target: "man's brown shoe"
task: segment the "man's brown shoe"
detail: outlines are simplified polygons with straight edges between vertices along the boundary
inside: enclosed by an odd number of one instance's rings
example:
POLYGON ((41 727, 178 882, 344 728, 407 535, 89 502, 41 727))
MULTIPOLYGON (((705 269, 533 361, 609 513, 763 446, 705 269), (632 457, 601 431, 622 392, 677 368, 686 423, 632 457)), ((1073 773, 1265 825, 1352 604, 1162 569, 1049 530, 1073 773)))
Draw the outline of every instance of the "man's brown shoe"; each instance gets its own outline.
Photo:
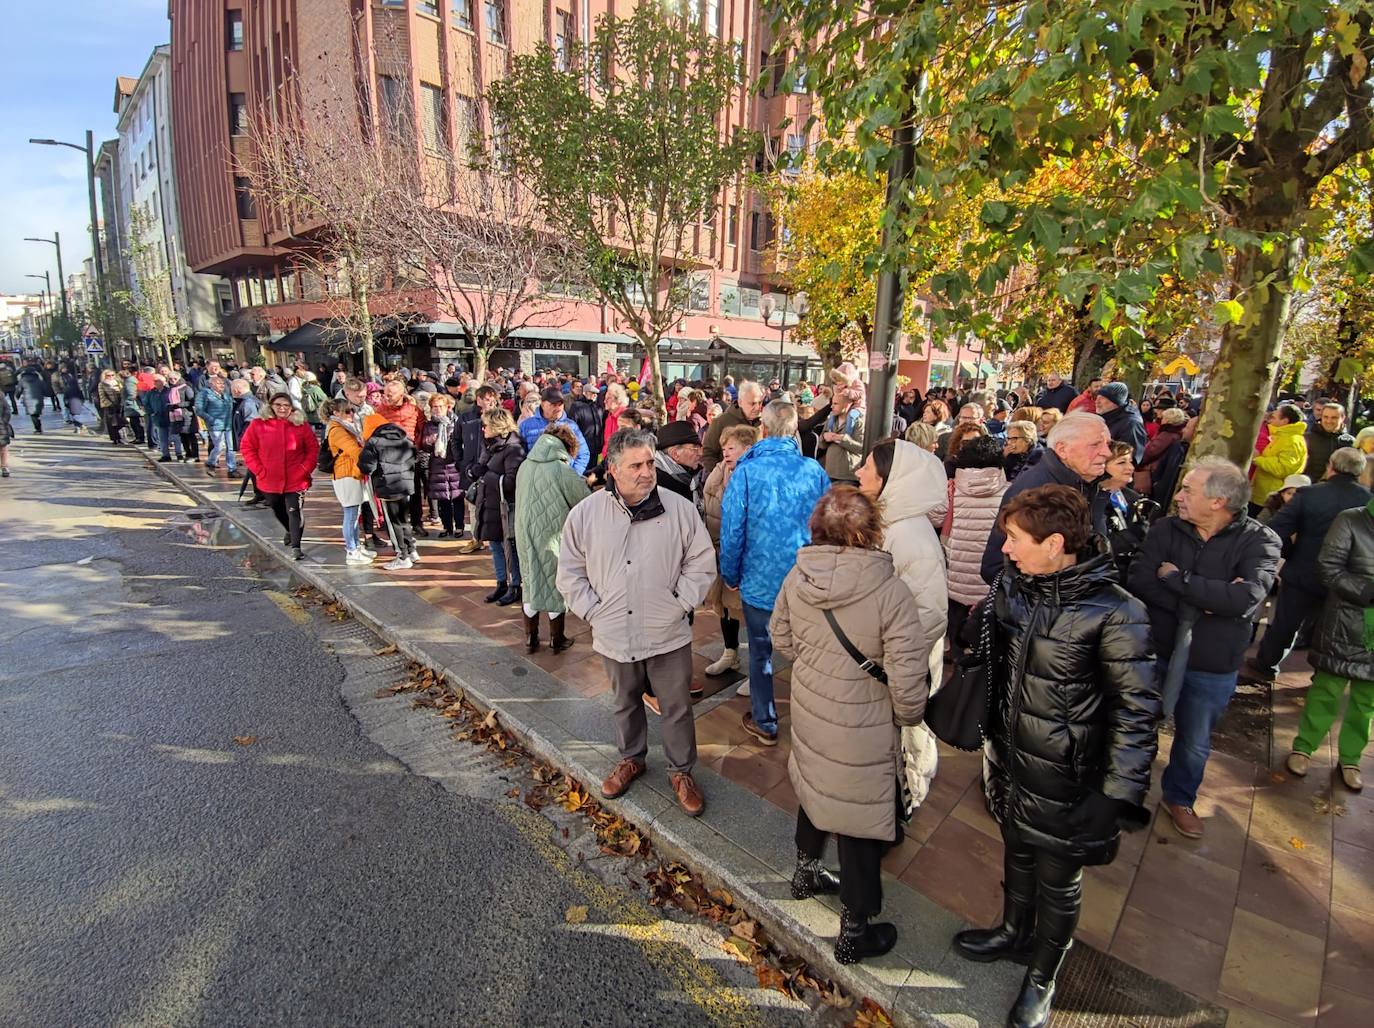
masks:
POLYGON ((669 778, 677 800, 684 812, 693 817, 699 816, 704 811, 704 798, 690 773, 670 773, 669 778))
POLYGON ((1177 832, 1186 838, 1197 839, 1203 836, 1204 828, 1202 820, 1197 816, 1192 807, 1165 802, 1164 806, 1170 817, 1177 832))
POLYGON ((645 763, 627 758, 620 761, 602 783, 601 790, 602 796, 607 799, 614 799, 624 794, 635 779, 642 775, 646 769, 645 763))

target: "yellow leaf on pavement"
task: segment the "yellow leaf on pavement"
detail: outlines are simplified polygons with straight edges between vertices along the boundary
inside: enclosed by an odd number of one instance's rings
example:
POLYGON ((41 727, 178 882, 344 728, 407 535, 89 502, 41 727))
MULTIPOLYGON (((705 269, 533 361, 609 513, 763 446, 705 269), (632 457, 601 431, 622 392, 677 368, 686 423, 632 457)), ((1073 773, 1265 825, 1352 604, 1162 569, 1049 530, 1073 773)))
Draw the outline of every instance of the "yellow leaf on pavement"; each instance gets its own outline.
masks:
POLYGON ((241 746, 250 746, 256 743, 257 739, 255 735, 234 736, 232 741, 241 746))
POLYGON ((581 924, 587 921, 590 909, 586 906, 571 906, 565 912, 565 922, 571 924, 581 924))

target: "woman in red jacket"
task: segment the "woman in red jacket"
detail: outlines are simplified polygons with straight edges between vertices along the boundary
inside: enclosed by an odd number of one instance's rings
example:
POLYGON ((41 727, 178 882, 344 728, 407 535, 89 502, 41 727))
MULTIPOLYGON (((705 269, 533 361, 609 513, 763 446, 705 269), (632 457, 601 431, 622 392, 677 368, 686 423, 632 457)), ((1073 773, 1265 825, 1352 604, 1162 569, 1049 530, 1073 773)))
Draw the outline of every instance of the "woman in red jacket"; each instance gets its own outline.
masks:
POLYGON ((289 394, 276 393, 260 415, 251 422, 241 441, 240 448, 241 457, 286 533, 284 544, 290 547, 296 560, 305 558, 301 546, 302 530, 301 497, 310 487, 319 451, 319 442, 301 411, 295 410, 289 394))

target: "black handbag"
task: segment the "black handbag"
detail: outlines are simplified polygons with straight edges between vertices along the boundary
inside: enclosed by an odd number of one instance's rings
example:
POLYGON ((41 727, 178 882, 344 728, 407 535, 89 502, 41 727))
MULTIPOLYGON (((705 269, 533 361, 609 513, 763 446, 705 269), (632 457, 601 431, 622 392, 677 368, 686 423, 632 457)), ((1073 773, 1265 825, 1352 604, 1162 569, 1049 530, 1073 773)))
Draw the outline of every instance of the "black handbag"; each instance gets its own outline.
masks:
POLYGON ((1000 571, 988 594, 975 611, 979 621, 978 637, 974 649, 960 656, 955 663, 952 678, 926 702, 924 722, 939 740, 959 750, 978 751, 985 737, 995 671, 997 664, 993 637, 995 621, 995 596, 1003 578, 1000 571))

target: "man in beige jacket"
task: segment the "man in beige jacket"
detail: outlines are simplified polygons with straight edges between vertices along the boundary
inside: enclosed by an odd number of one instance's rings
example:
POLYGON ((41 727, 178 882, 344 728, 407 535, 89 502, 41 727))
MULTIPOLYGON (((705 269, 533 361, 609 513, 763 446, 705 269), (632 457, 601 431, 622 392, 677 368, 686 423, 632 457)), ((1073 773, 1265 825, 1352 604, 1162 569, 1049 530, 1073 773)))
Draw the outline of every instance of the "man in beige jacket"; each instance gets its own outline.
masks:
POLYGON ((574 506, 564 526, 556 584, 572 612, 592 626, 594 650, 602 655, 612 686, 620 760, 601 786, 605 798, 620 797, 646 769, 647 718, 642 697, 650 681, 660 706, 663 744, 674 794, 685 813, 697 817, 704 808, 704 799, 691 774, 697 752, 690 694, 692 667, 692 613, 703 600, 716 574, 716 560, 709 533, 691 501, 656 486, 655 435, 629 428, 612 436, 607 453, 609 487, 574 506))

